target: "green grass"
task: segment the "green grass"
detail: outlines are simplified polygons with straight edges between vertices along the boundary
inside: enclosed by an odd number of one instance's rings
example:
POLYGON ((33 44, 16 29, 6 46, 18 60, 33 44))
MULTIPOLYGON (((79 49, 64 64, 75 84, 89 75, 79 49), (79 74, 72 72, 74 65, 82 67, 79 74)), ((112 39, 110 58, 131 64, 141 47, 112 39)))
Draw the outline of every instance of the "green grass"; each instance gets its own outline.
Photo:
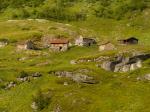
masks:
MULTIPOLYGON (((40 78, 36 79, 29 82, 22 83, 13 88, 9 90, 0 89, 0 112, 6 111, 7 112, 33 112, 30 106, 32 102, 32 96, 36 94, 39 89, 43 91, 51 90, 53 95, 49 106, 41 112, 48 112, 54 110, 58 105, 63 112, 149 112, 150 110, 149 104, 150 92, 150 82, 138 81, 136 79, 137 77, 150 73, 149 67, 150 60, 144 61, 144 67, 138 70, 132 72, 126 73, 114 73, 105 71, 97 67, 95 63, 86 63, 74 65, 70 65, 70 61, 74 59, 77 60, 83 58, 91 58, 96 57, 102 55, 110 55, 115 54, 119 52, 126 51, 136 51, 149 52, 149 47, 150 37, 148 26, 147 24, 142 27, 147 30, 135 29, 139 27, 136 26, 132 27, 126 27, 127 21, 120 21, 108 20, 96 19, 90 18, 92 19, 84 22, 70 22, 71 26, 50 21, 45 23, 40 23, 36 21, 30 21, 26 20, 14 22, 0 21, 0 38, 5 38, 9 39, 11 43, 7 46, 3 48, 0 48, 0 78, 5 82, 0 82, 1 83, 7 83, 11 81, 15 81, 19 73, 23 70, 30 73, 33 72, 40 72, 44 75, 40 78), (104 40, 112 40, 117 47, 117 51, 105 52, 98 52, 98 46, 84 47, 74 47, 70 48, 67 52, 59 53, 52 53, 47 50, 33 51, 16 51, 16 41, 21 41, 30 38, 34 38, 40 35, 55 33, 59 33, 60 29, 57 28, 64 27, 72 31, 85 35, 96 36, 96 39, 100 42, 104 40), (49 71, 66 70, 70 71, 74 71, 77 69, 85 68, 92 71, 88 75, 96 76, 100 83, 92 85, 84 84, 72 83, 67 86, 57 83, 58 80, 63 80, 56 77, 51 74, 48 74, 49 71), (139 45, 133 46, 121 46, 117 45, 117 39, 122 38, 128 37, 133 35, 139 37, 140 41, 139 45), (48 61, 51 64, 44 66, 34 66, 37 64, 48 61), (18 61, 18 58, 22 58, 27 56, 27 59, 23 61, 18 61), (49 27, 58 27, 54 30, 49 27), (95 24, 92 24, 94 20, 95 24)), ((75 36, 71 36, 68 32, 61 31, 60 33, 65 35, 74 40, 75 36)))

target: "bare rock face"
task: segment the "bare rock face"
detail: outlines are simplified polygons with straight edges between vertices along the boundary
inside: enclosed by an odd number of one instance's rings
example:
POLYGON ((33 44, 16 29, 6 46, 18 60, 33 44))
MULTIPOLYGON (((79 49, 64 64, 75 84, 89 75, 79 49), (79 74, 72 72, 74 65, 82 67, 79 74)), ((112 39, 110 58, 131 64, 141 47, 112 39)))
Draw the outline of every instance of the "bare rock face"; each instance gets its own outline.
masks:
POLYGON ((0 42, 0 48, 4 47, 9 43, 2 42, 0 42))
POLYGON ((38 107, 34 101, 31 105, 31 108, 35 111, 39 110, 38 109, 38 107))
POLYGON ((31 75, 20 77, 17 78, 17 81, 22 82, 29 82, 33 79, 36 79, 41 77, 43 75, 39 72, 34 72, 36 73, 32 73, 31 75))
POLYGON ((147 74, 143 77, 147 80, 150 81, 150 74, 147 74))
POLYGON ((124 65, 120 71, 121 72, 126 72, 130 71, 130 65, 124 65))
POLYGON ((150 74, 145 74, 147 75, 137 77, 137 81, 150 81, 150 74))
POLYGON ((76 60, 72 60, 71 59, 70 64, 74 65, 72 64, 77 64, 91 62, 97 62, 95 63, 105 61, 109 59, 111 57, 107 56, 98 56, 100 57, 90 58, 83 58, 76 60))
POLYGON ((58 105, 54 108, 53 112, 62 112, 61 109, 62 108, 58 105))
POLYGON ((12 81, 8 83, 5 89, 10 89, 16 86, 16 83, 12 81))
POLYGON ((111 61, 106 61, 102 63, 101 68, 102 68, 108 71, 113 71, 115 66, 115 64, 111 61))
POLYGON ((36 72, 32 74, 32 77, 41 77, 43 75, 41 73, 37 72, 36 72))
POLYGON ((139 60, 135 63, 138 68, 141 68, 142 66, 142 62, 143 61, 139 60))
POLYGON ((71 65, 75 65, 76 63, 76 61, 75 60, 71 60, 70 63, 71 65))
MULTIPOLYGON (((132 64, 131 63, 130 70, 131 71, 138 69, 138 67, 136 63, 132 64)), ((140 68, 140 67, 139 66, 139 68, 140 68)))
POLYGON ((101 68, 105 69, 104 70, 116 72, 127 72, 135 70, 142 67, 142 61, 146 60, 150 58, 150 54, 142 54, 138 55, 135 55, 131 57, 119 56, 115 57, 112 62, 112 60, 103 61, 102 65, 101 63, 101 68))
POLYGON ((29 77, 24 77, 22 78, 17 78, 18 81, 23 82, 27 82, 28 81, 29 83, 30 79, 29 77))
POLYGON ((93 77, 87 75, 85 74, 89 71, 84 69, 83 70, 79 70, 74 72, 68 71, 59 71, 53 72, 54 74, 55 75, 59 77, 64 77, 69 78, 78 83, 83 83, 94 84, 98 82, 96 81, 95 81, 93 77))

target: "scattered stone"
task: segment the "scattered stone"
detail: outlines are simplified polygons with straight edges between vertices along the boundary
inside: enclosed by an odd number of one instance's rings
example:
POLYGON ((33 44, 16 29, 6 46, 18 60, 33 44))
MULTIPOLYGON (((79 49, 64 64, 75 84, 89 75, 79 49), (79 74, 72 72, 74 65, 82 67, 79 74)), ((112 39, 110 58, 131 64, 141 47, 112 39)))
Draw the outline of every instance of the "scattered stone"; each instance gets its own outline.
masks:
POLYGON ((58 104, 55 109, 54 108, 53 112, 61 112, 61 108, 58 104))
POLYGON ((115 67, 116 66, 112 63, 114 62, 108 61, 106 61, 101 64, 101 68, 102 68, 108 71, 113 71, 115 67))
POLYGON ((29 21, 34 21, 34 19, 26 19, 29 21))
POLYGON ((141 68, 142 66, 142 62, 143 61, 139 60, 135 63, 138 68, 141 68))
POLYGON ((136 77, 137 81, 150 81, 150 74, 145 74, 147 75, 137 77, 137 79, 136 77))
POLYGON ((54 72, 54 76, 55 75, 59 77, 63 77, 70 78, 74 81, 78 83, 83 83, 94 84, 98 82, 96 81, 95 81, 93 77, 86 75, 85 75, 87 71, 88 73, 88 70, 82 69, 84 70, 74 71, 76 72, 64 71, 58 71, 54 72))
POLYGON ((146 74, 144 77, 144 79, 148 80, 149 82, 150 80, 150 74, 146 74))
POLYGON ((44 62, 36 64, 36 66, 44 66, 49 65, 49 62, 44 62))
POLYGON ((16 83, 12 81, 8 83, 5 89, 10 89, 16 86, 16 83))
POLYGON ((22 20, 7 20, 7 22, 17 22, 22 20))
POLYGON ((32 74, 32 77, 41 77, 43 75, 41 73, 37 72, 36 72, 32 74))
POLYGON ((24 77, 22 78, 17 78, 18 81, 23 82, 27 82, 28 81, 29 83, 30 79, 29 77, 24 77))
POLYGON ((37 21, 43 23, 50 22, 48 20, 44 19, 34 19, 37 21))
POLYGON ((108 56, 98 56, 100 57, 92 58, 84 58, 76 60, 73 60, 69 63, 76 64, 77 64, 89 62, 96 62, 97 63, 108 60, 110 57, 108 56))
POLYGON ((9 43, 2 42, 0 42, 0 48, 4 47, 9 43))
POLYGON ((139 81, 141 80, 141 77, 138 77, 136 78, 138 82, 139 81))
POLYGON ((130 70, 131 71, 138 69, 137 65, 136 64, 136 63, 132 64, 131 63, 130 70))
POLYGON ((36 102, 34 102, 31 104, 31 108, 35 111, 39 110, 38 109, 38 105, 37 107, 36 102))
POLYGON ((78 70, 77 71, 77 72, 82 73, 87 73, 91 72, 87 69, 80 69, 78 70))
POLYGON ((64 86, 68 86, 68 82, 64 82, 64 86))
POLYGON ((131 76, 127 76, 128 79, 132 77, 131 76))
POLYGON ((29 82, 32 81, 30 80, 34 78, 35 79, 36 79, 42 76, 42 74, 38 72, 36 72, 32 74, 27 76, 17 78, 18 81, 23 82, 29 82))
POLYGON ((126 72, 130 71, 130 65, 124 65, 121 70, 121 72, 126 72))
MULTIPOLYGON (((111 58, 111 60, 102 61, 104 62, 101 64, 101 68, 105 69, 104 70, 116 72, 127 72, 135 70, 142 67, 142 61, 146 60, 150 58, 150 54, 143 54, 139 53, 142 55, 130 56, 132 57, 120 55, 116 56, 118 57, 111 58)), ((98 64, 97 66, 99 66, 98 64)))
POLYGON ((27 57, 21 57, 23 58, 18 58, 19 61, 24 61, 28 59, 27 57))
POLYGON ((76 61, 75 60, 71 60, 70 63, 70 64, 75 65, 76 63, 76 61))

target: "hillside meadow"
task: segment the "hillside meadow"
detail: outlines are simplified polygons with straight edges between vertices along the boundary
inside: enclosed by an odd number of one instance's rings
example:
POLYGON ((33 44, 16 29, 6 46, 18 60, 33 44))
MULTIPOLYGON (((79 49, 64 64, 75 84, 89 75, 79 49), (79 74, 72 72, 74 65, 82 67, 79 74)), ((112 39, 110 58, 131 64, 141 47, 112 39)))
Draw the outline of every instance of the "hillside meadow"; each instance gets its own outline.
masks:
POLYGON ((85 21, 61 23, 45 20, 41 21, 37 20, 10 20, 6 21, 2 20, 0 22, 0 39, 8 39, 9 43, 6 47, 0 48, 0 79, 3 81, 0 81, 0 112, 33 112, 31 105, 33 101, 33 97, 40 91, 45 92, 49 91, 51 93, 51 97, 47 104, 43 109, 38 111, 45 112, 106 112, 149 112, 150 110, 149 106, 150 102, 149 97, 150 99, 150 83, 147 81, 138 81, 137 77, 150 73, 150 60, 144 61, 144 66, 140 69, 126 73, 117 73, 109 72, 97 67, 95 63, 85 63, 73 65, 69 64, 71 60, 83 58, 88 57, 100 56, 105 54, 109 55, 116 54, 123 51, 127 51, 134 52, 136 51, 149 53, 150 49, 149 41, 150 42, 149 20, 143 14, 135 20, 124 20, 118 21, 110 19, 101 19, 92 17, 85 21), (63 35, 68 38, 73 42, 77 35, 92 36, 100 43, 103 41, 111 41, 117 46, 117 50, 113 51, 106 51, 98 52, 98 46, 96 45, 89 47, 79 47, 75 46, 71 47, 68 51, 60 53, 55 53, 51 52, 47 49, 37 50, 17 51, 16 48, 17 43, 29 39, 36 39, 40 42, 41 37, 47 34, 59 34, 63 35), (100 82, 95 84, 77 83, 70 80, 72 79, 59 78, 53 75, 50 71, 57 71, 61 70, 70 71, 75 71, 79 69, 86 69, 90 70, 89 75, 95 77, 100 82), (21 71, 24 71, 28 73, 39 72, 42 74, 42 77, 32 80, 28 82, 20 83, 16 80, 21 71), (136 36, 139 40, 139 45, 119 46, 116 40, 130 37, 131 36, 136 36), (9 89, 4 89, 5 85, 12 81, 14 81, 18 84, 13 88, 9 89), (48 64, 41 66, 37 66, 38 63, 48 62, 48 64), (67 81, 70 83, 66 86, 63 83, 67 81), (20 61, 23 57, 27 59, 20 61))

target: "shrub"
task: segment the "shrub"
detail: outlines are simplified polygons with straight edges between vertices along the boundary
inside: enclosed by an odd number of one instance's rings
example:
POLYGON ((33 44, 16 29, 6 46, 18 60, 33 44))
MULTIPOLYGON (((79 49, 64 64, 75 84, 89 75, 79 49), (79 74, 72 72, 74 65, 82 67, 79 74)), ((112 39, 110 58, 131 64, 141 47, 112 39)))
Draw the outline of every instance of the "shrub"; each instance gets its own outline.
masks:
POLYGON ((0 83, 0 89, 5 89, 6 85, 5 87, 5 84, 0 83))
POLYGON ((22 70, 19 74, 19 78, 22 78, 30 76, 29 75, 27 72, 23 71, 22 70))
POLYGON ((86 19, 86 15, 93 15, 99 17, 107 18, 122 19, 126 14, 130 12, 132 14, 135 10, 139 10, 141 11, 147 7, 148 7, 149 1, 147 0, 85 0, 81 2, 80 0, 18 0, 20 1, 12 0, 0 0, 0 11, 6 13, 5 16, 19 19, 31 17, 29 18, 42 18, 55 20, 68 21, 75 21, 84 20, 86 19), (84 10, 86 12, 83 12, 80 10, 77 11, 76 8, 76 4, 79 4, 77 3, 84 4, 80 6, 82 10, 82 6, 85 4, 89 4, 88 5, 84 10), (73 8, 70 9, 70 7, 75 7, 75 9, 73 8))
POLYGON ((49 104, 51 99, 51 95, 50 92, 46 93, 42 93, 40 89, 34 97, 33 95, 33 102, 35 102, 35 106, 36 105, 38 110, 42 110, 47 107, 48 107, 49 104))

